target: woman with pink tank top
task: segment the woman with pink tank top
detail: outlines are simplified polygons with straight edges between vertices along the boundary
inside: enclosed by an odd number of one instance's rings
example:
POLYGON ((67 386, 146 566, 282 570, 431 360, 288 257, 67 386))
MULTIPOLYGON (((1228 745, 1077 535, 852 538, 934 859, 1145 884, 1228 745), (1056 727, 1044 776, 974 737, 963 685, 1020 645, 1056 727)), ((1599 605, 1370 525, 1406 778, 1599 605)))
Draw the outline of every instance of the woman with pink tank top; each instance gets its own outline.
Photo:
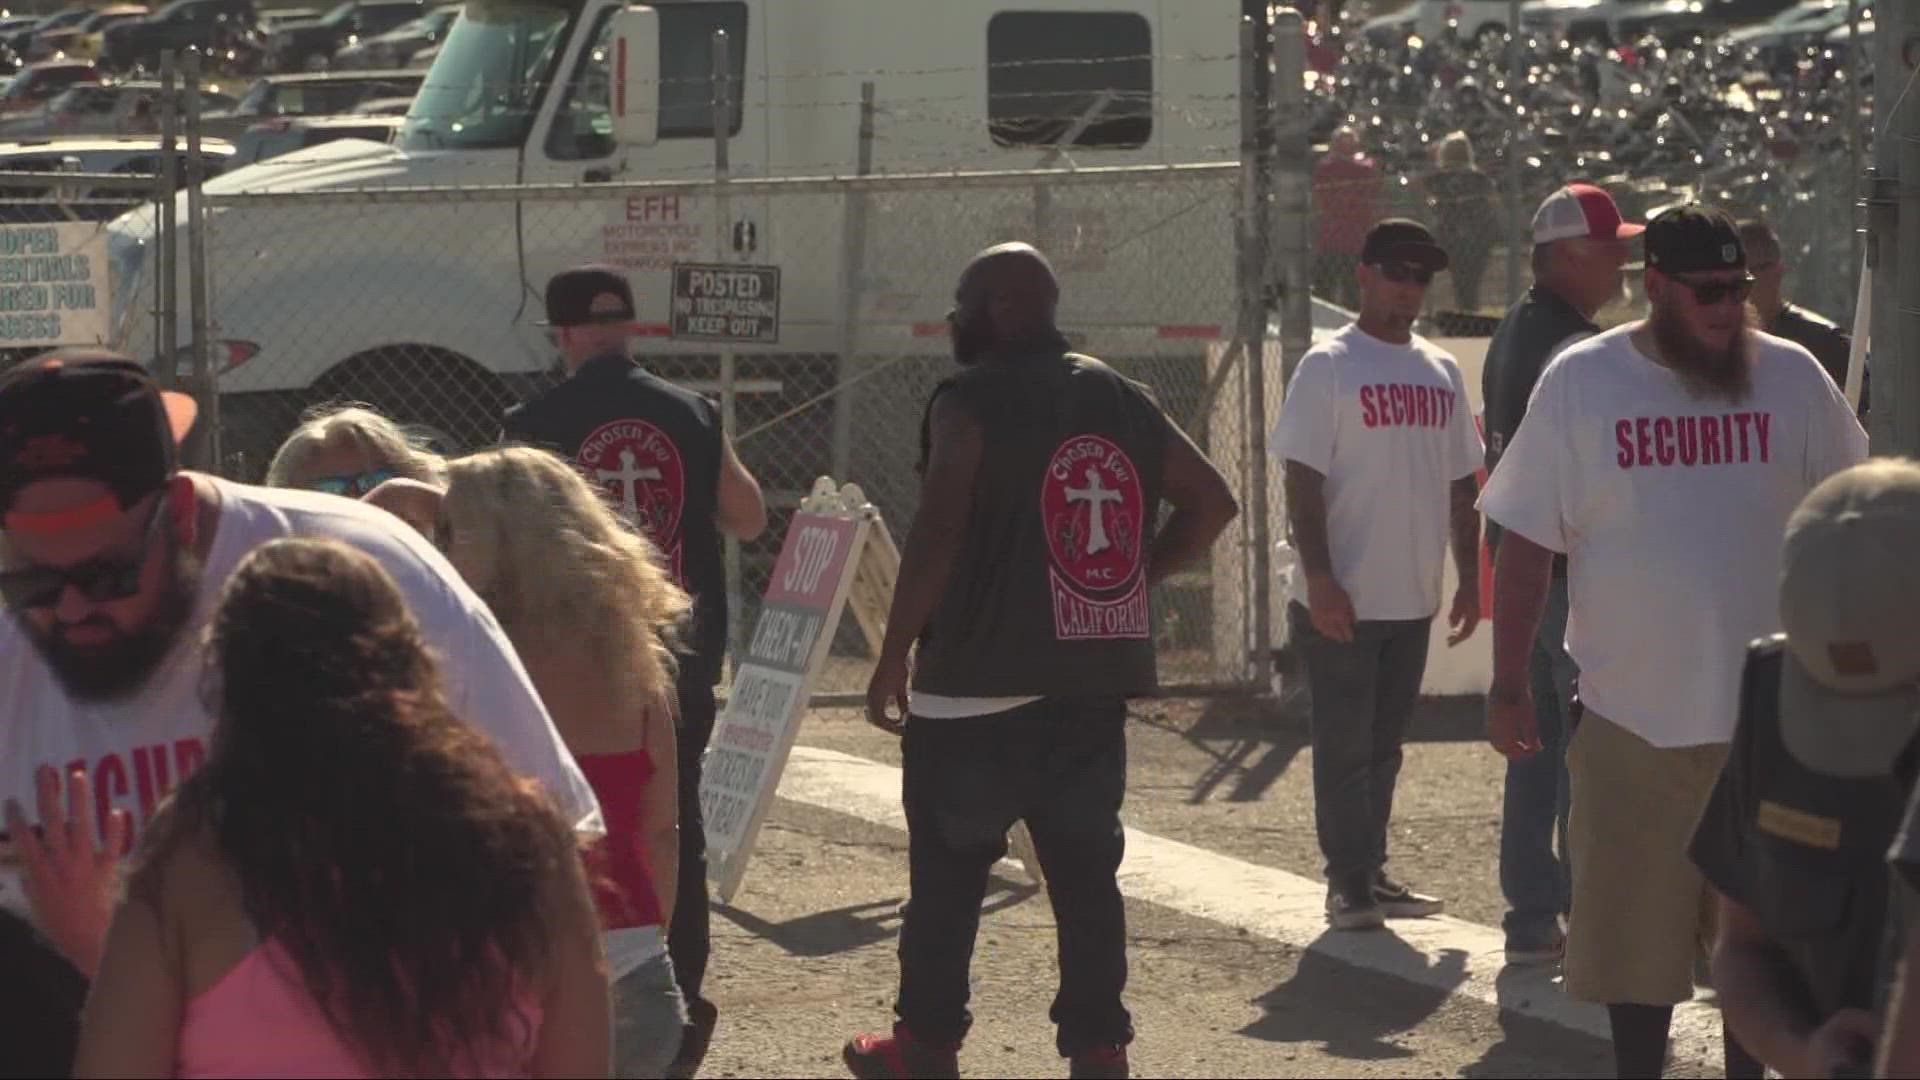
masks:
POLYGON ((609 987, 591 897, 571 829, 536 783, 512 772, 488 738, 448 712, 436 665, 397 588, 373 559, 336 542, 282 539, 260 547, 233 573, 210 631, 208 688, 216 720, 207 761, 156 815, 141 839, 85 1011, 75 1076, 496 1077, 606 1076, 609 1070, 609 987))
POLYGON ((517 447, 481 452, 447 464, 444 490, 396 481, 367 496, 411 521, 435 520, 435 541, 495 613, 520 656, 564 740, 596 792, 607 827, 607 839, 588 853, 614 987, 614 1076, 660 1077, 676 1055, 686 1015, 665 942, 677 885, 678 811, 672 642, 691 601, 667 574, 658 549, 626 521, 564 460, 543 450, 517 447))

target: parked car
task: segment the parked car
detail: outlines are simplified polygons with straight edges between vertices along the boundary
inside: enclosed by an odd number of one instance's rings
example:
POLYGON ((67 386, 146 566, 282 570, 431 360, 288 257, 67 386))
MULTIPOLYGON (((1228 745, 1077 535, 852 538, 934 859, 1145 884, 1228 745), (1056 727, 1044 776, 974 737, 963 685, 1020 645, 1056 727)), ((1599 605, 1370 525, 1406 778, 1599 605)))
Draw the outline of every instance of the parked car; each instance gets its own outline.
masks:
MULTIPOLYGON (((1845 36, 1848 19, 1848 5, 1845 0, 1803 0, 1765 22, 1731 31, 1720 40, 1733 49, 1752 49, 1765 54, 1781 54, 1797 52, 1808 45, 1822 41, 1831 32, 1837 29, 1845 36)), ((1871 25, 1873 10, 1871 3, 1859 7, 1863 32, 1871 25)))
POLYGON ((123 71, 136 67, 156 68, 163 50, 183 51, 190 48, 212 53, 223 51, 234 41, 257 29, 257 14, 252 0, 174 0, 147 18, 125 21, 105 28, 101 59, 114 69, 123 71))
POLYGON ((440 42, 459 13, 459 5, 447 5, 430 10, 425 14, 383 33, 361 38, 336 52, 332 64, 337 69, 366 69, 405 67, 421 51, 440 42))
POLYGON ((411 97, 392 97, 390 98, 369 98, 354 106, 350 111, 350 115, 363 116, 393 116, 404 117, 410 108, 413 100, 411 97))
POLYGON ((324 14, 325 9, 314 7, 298 7, 296 8, 273 8, 260 11, 258 17, 260 27, 264 30, 271 30, 286 23, 305 21, 317 18, 324 14))
POLYGON ((254 124, 233 141, 237 150, 231 163, 233 167, 265 161, 289 152, 345 139, 361 139, 383 144, 389 142, 404 120, 399 116, 348 115, 320 117, 283 117, 254 124))
MULTIPOLYGON (((108 139, 93 137, 0 143, 0 171, 60 173, 64 172, 157 175, 163 157, 157 139, 149 136, 108 139)), ((65 220, 109 221, 146 200, 136 192, 115 188, 92 188, 77 184, 50 184, 44 189, 14 186, 0 189, 0 215, 0 223, 11 224, 65 220), (22 199, 45 199, 43 203, 23 204, 22 199)), ((202 144, 203 175, 210 180, 226 170, 235 150, 231 143, 210 139, 202 144)), ((174 153, 175 183, 184 185, 187 178, 187 156, 183 147, 174 153)))
POLYGON ((1400 38, 1413 33, 1426 40, 1434 40, 1450 29, 1462 36, 1491 36, 1505 33, 1509 26, 1510 10, 1507 0, 1414 0, 1402 8, 1377 17, 1361 25, 1361 32, 1371 37, 1400 38))
POLYGON ((1663 37, 1678 37, 1694 33, 1717 33, 1770 18, 1793 4, 1796 0, 1530 0, 1522 5, 1522 20, 1542 31, 1576 41, 1593 39, 1620 43, 1648 33, 1663 37))
POLYGON ((81 61, 43 61, 26 66, 9 80, 0 92, 0 115, 13 115, 38 109, 53 97, 76 83, 98 83, 102 77, 93 63, 81 61))
POLYGON ((270 65, 277 71, 318 71, 330 67, 336 51, 363 38, 381 34, 420 17, 426 9, 423 0, 345 0, 319 19, 279 25, 268 34, 267 47, 270 65))
MULTIPOLYGON (((0 121, 0 138, 13 139, 44 136, 156 134, 159 120, 152 106, 161 84, 148 79, 103 83, 78 83, 55 96, 36 114, 0 121)), ((203 112, 230 110, 237 105, 237 97, 221 90, 218 84, 202 84, 201 105, 203 112)))
POLYGON ((412 96, 422 84, 424 73, 411 71, 330 74, 269 75, 256 80, 234 109, 206 114, 203 131, 215 137, 236 138, 259 121, 283 117, 340 115, 367 99, 412 96))
POLYGON ((91 15, 95 9, 85 5, 75 5, 59 9, 8 30, 4 43, 24 58, 30 50, 35 36, 41 33, 76 24, 91 15))
POLYGON ((28 58, 33 60, 53 58, 96 60, 99 56, 106 26, 132 19, 142 18, 150 13, 145 5, 124 4, 101 8, 76 23, 36 34, 31 45, 28 58))

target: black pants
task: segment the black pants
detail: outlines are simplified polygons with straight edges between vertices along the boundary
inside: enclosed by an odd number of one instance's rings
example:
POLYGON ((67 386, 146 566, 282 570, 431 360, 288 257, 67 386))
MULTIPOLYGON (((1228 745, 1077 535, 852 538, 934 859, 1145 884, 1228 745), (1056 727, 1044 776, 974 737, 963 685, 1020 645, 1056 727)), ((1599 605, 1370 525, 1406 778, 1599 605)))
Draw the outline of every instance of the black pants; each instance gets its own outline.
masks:
POLYGON ((1385 866, 1388 828, 1406 728, 1424 675, 1432 619, 1363 621, 1355 623, 1353 642, 1335 642, 1316 631, 1304 605, 1289 604, 1290 635, 1303 657, 1311 693, 1312 765, 1317 833, 1330 885, 1343 889, 1363 888, 1385 866))
POLYGON ((23 918, 0 908, 0 1018, 0 1076, 70 1076, 78 1040, 81 1011, 89 987, 86 978, 23 918))
POLYGON ((1044 871, 1058 929, 1059 988, 1050 1012, 1062 1056, 1132 1041, 1131 1019, 1121 1000, 1127 974, 1125 912, 1116 877, 1125 844, 1119 814, 1126 785, 1125 702, 1118 698, 1047 699, 997 715, 959 719, 911 719, 904 737, 903 797, 909 829, 911 896, 899 943, 901 980, 896 1012, 919 1040, 958 1045, 969 1031, 969 969, 990 869, 1006 852, 1006 834, 1016 821, 1026 821, 1044 871))
POLYGON ((676 900, 668 937, 669 952, 679 986, 689 1006, 699 1000, 711 949, 710 905, 707 881, 706 840, 699 796, 703 757, 716 721, 716 702, 711 674, 703 671, 682 672, 678 688, 680 719, 677 730, 679 825, 680 843, 676 900))

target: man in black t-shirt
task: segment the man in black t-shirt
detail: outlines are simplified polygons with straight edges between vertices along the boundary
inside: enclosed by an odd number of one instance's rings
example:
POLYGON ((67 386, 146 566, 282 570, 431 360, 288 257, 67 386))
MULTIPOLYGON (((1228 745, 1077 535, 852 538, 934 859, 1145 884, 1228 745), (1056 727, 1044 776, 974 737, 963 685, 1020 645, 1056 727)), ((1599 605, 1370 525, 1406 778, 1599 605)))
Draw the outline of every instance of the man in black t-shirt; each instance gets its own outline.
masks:
MULTIPOLYGON (((1844 389, 1847 380, 1852 342, 1849 334, 1830 320, 1787 302, 1783 295, 1784 263, 1781 245, 1771 226, 1762 220, 1750 219, 1739 223, 1740 236, 1749 258, 1749 271, 1754 280, 1750 301, 1756 313, 1759 326, 1766 332, 1798 344, 1810 351, 1839 386, 1844 389)), ((1859 414, 1865 416, 1869 401, 1864 372, 1859 414)))
POLYGON ((1875 1039, 1890 886, 1883 855, 1898 826, 1915 770, 1913 737, 1920 716, 1920 572, 1910 554, 1920 547, 1920 465, 1881 459, 1843 470, 1811 491, 1788 522, 1780 592, 1781 619, 1788 633, 1755 643, 1748 652, 1734 743, 1689 849, 1693 860, 1721 898, 1713 970, 1725 1021, 1744 1047, 1766 1064, 1788 1076, 1865 1075, 1875 1039))
MULTIPOLYGON (((1591 184, 1571 184, 1556 191, 1541 203, 1532 222, 1534 284, 1503 318, 1490 341, 1482 372, 1487 468, 1493 471, 1524 417, 1535 384, 1555 355, 1598 332, 1594 316, 1624 290, 1623 268, 1632 256, 1630 242, 1645 226, 1625 223, 1611 195, 1591 184)), ((1556 556, 1547 600, 1530 657, 1529 674, 1540 752, 1509 760, 1506 771, 1498 877, 1509 908, 1503 919, 1506 961, 1511 964, 1552 964, 1563 957, 1566 938, 1560 922, 1570 903, 1570 865, 1567 848, 1570 788, 1564 756, 1572 735, 1572 706, 1576 667, 1564 646, 1569 605, 1565 556, 1556 556)), ((1489 546, 1497 549, 1501 530, 1489 520, 1486 531, 1489 546)))

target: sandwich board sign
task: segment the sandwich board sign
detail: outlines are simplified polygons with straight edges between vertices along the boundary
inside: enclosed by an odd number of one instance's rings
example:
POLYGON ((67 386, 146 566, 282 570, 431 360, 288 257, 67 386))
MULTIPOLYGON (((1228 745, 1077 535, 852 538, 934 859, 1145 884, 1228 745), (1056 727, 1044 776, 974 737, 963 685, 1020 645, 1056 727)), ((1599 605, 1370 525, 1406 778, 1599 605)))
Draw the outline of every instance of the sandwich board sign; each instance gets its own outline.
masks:
MULTIPOLYGON (((836 489, 831 479, 821 477, 791 520, 744 655, 738 657, 724 712, 719 716, 704 762, 700 796, 707 838, 709 876, 722 902, 730 902, 740 886, 760 828, 769 809, 844 611, 850 606, 870 647, 878 653, 899 567, 899 553, 879 514, 855 484, 836 489)), ((1038 884, 1038 862, 1023 824, 1010 837, 1014 851, 1038 884)))

